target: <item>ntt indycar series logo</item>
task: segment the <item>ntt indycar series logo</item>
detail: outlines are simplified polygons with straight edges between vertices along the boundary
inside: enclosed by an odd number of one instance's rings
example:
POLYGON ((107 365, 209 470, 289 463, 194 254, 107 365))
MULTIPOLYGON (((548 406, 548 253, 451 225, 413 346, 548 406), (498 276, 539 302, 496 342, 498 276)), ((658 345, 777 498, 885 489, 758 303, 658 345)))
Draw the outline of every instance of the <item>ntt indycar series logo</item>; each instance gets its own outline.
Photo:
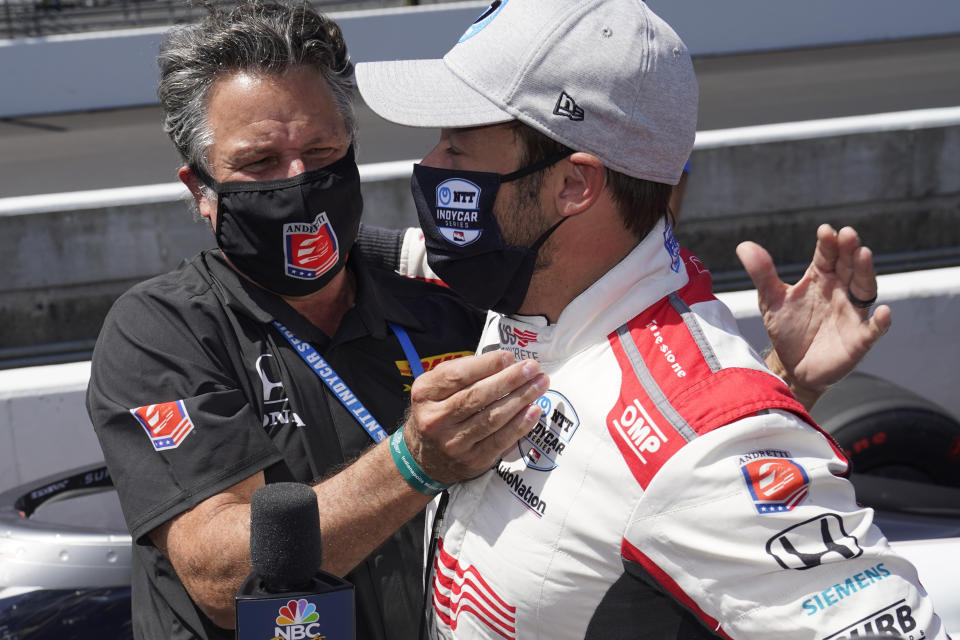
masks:
POLYGON ((548 471, 557 467, 559 457, 563 454, 580 424, 579 418, 568 400, 562 394, 549 389, 537 402, 541 412, 541 416, 536 426, 518 442, 519 451, 527 467, 540 471, 548 471))
POLYGON ((453 178, 444 181, 437 186, 435 216, 438 229, 445 239, 457 246, 469 245, 479 239, 482 230, 479 218, 479 203, 481 190, 475 183, 459 178, 453 178))
POLYGON ((328 271, 338 263, 339 255, 337 239, 326 213, 322 211, 312 223, 288 223, 283 226, 286 274, 292 277, 307 280, 315 280, 328 271))

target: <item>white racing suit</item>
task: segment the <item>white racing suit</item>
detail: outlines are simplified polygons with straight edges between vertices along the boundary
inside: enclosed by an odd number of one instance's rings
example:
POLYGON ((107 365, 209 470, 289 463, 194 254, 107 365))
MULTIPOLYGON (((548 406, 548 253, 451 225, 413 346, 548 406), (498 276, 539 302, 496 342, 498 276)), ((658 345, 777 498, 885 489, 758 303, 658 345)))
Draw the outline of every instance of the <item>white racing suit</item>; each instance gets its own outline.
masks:
POLYGON ((709 274, 695 257, 679 249, 669 229, 657 228, 625 259, 571 303, 553 326, 542 318, 489 316, 479 351, 501 348, 541 362, 552 383, 540 402, 543 414, 537 427, 488 473, 452 488, 436 519, 427 577, 427 624, 430 638, 604 638, 745 638, 843 640, 881 632, 914 639, 947 637, 911 564, 894 554, 872 520, 872 509, 858 507, 842 454, 743 339, 729 310, 712 295, 709 274))

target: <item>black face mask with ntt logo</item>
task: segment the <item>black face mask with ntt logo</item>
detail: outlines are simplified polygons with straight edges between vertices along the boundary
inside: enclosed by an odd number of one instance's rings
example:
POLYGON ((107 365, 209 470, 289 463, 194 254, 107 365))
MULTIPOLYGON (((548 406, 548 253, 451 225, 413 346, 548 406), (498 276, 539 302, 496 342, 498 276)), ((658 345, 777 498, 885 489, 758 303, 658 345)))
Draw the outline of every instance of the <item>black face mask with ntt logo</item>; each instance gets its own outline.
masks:
POLYGON ((411 188, 426 246, 429 265, 452 290, 474 305, 506 314, 516 313, 524 299, 533 273, 538 250, 550 235, 565 218, 543 233, 531 247, 506 245, 493 211, 499 185, 542 170, 570 154, 563 153, 506 175, 488 172, 462 171, 414 165, 411 188))
POLYGON ((217 222, 215 234, 218 245, 234 267, 244 275, 264 288, 279 295, 298 297, 314 293, 330 282, 342 269, 357 236, 363 207, 358 170, 351 147, 345 156, 328 166, 286 179, 266 181, 215 182, 203 169, 191 168, 204 183, 218 194, 217 222))

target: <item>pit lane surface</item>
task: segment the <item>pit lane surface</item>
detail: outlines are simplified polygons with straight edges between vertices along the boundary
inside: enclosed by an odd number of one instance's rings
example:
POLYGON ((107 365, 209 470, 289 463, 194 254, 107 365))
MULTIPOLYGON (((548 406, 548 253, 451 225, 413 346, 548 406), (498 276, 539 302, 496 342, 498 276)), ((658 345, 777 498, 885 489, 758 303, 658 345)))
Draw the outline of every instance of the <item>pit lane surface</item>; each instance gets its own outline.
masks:
MULTIPOLYGON (((701 87, 699 130, 960 105, 960 35, 954 36, 802 50, 695 58, 694 62, 701 87)), ((159 107, 153 106, 105 111, 0 119, 0 197, 174 182, 179 159, 161 128, 159 107)), ((436 140, 436 130, 398 127, 380 119, 363 106, 360 110, 360 163, 366 163, 422 157, 436 140)))

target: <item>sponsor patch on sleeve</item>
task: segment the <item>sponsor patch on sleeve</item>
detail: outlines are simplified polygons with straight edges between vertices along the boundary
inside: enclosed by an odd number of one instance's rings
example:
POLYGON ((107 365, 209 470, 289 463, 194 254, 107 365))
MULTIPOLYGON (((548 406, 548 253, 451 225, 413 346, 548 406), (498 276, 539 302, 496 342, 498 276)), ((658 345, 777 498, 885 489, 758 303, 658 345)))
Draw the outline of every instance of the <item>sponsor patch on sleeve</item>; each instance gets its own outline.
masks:
POLYGON ((798 462, 786 457, 762 457, 741 462, 740 468, 754 505, 759 514, 779 513, 793 510, 808 495, 809 479, 805 470, 798 462))
POLYGON ((635 478, 645 490, 662 466, 678 451, 686 444, 686 440, 667 422, 660 420, 659 416, 655 419, 637 397, 627 401, 622 397, 607 416, 607 426, 610 434, 635 478))
POLYGON ((186 437, 194 429, 194 425, 186 409, 182 400, 148 405, 129 410, 145 430, 156 451, 160 451, 177 448, 186 437))

